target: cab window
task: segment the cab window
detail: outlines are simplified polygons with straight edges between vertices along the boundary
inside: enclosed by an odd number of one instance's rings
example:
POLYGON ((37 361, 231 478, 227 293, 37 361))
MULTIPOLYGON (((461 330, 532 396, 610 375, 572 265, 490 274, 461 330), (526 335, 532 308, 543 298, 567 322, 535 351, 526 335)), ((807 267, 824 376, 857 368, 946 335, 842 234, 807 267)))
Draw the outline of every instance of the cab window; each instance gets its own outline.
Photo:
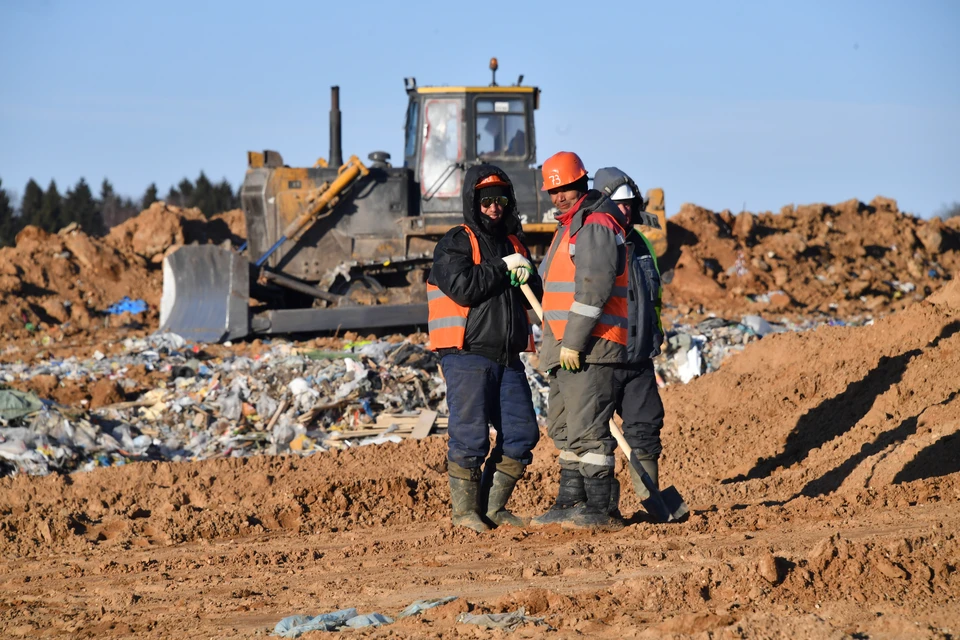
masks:
POLYGON ((408 108, 405 135, 406 139, 405 150, 405 158, 409 159, 416 155, 417 139, 417 131, 419 111, 419 102, 416 100, 411 100, 408 108))
POLYGON ((476 106, 476 129, 477 133, 476 150, 479 158, 503 157, 521 158, 527 156, 527 145, 526 116, 523 99, 501 98, 488 99, 477 99, 476 106))

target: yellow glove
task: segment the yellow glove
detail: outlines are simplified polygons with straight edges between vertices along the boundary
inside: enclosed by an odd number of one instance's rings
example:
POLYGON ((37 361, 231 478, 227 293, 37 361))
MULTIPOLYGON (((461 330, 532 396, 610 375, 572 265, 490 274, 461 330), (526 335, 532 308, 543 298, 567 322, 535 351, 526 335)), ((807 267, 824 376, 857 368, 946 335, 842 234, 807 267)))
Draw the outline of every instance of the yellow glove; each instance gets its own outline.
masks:
POLYGON ((561 347, 560 352, 560 360, 561 368, 568 371, 575 372, 580 369, 580 354, 578 351, 564 347, 561 347))

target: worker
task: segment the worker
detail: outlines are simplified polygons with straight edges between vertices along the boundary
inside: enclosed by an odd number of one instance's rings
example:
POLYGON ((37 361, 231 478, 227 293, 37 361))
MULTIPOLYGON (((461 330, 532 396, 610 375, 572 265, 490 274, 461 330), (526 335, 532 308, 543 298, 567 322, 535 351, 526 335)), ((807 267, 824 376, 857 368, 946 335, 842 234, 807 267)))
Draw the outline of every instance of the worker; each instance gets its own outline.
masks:
POLYGON ((611 513, 619 501, 619 485, 614 476, 616 443, 608 426, 615 404, 615 374, 624 360, 628 334, 627 276, 625 238, 626 218, 606 195, 588 188, 588 174, 578 154, 560 151, 545 161, 542 167, 543 185, 556 209, 557 230, 539 270, 544 282, 543 312, 544 321, 540 363, 550 380, 548 434, 559 450, 560 486, 554 506, 532 522, 541 525, 555 523, 594 530, 617 530, 625 524, 611 513))
MULTIPOLYGON (((626 243, 630 265, 631 289, 636 292, 629 339, 625 362, 617 368, 614 375, 615 391, 615 409, 622 419, 622 431, 635 456, 654 484, 659 489, 659 458, 662 452, 660 433, 664 422, 664 408, 659 392, 652 358, 659 355, 664 336, 661 319, 662 287, 655 252, 651 243, 634 225, 651 223, 653 216, 644 212, 644 202, 639 187, 627 174, 615 167, 597 169, 594 178, 594 188, 609 196, 627 221, 626 243)), ((630 464, 631 482, 642 503, 650 498, 650 493, 630 464)))
POLYGON ((534 350, 532 331, 527 315, 528 302, 517 286, 527 283, 538 298, 542 296, 542 283, 529 261, 529 250, 524 246, 514 190, 506 174, 494 165, 482 164, 466 170, 462 191, 464 224, 449 230, 435 248, 433 265, 428 282, 430 348, 438 353, 447 389, 449 445, 447 459, 454 524, 481 532, 500 525, 524 526, 528 521, 506 510, 506 504, 532 458, 532 451, 539 439, 539 429, 520 353, 534 350), (496 430, 496 443, 490 451, 489 424, 496 430))

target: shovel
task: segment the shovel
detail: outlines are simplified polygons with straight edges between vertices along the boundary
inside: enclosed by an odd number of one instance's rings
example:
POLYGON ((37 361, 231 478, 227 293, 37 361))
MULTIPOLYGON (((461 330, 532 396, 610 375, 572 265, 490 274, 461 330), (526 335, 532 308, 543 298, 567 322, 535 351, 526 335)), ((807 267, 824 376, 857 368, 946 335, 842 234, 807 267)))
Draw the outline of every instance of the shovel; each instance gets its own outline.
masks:
MULTIPOLYGON (((672 486, 660 491, 649 475, 643 468, 624 436, 619 426, 611 418, 609 425, 612 434, 633 469, 641 479, 649 494, 648 498, 642 500, 643 507, 654 517, 662 522, 678 521, 689 513, 689 508, 677 490, 672 486)), ((523 283, 520 288, 538 317, 543 323, 543 312, 540 304, 529 285, 523 283)))

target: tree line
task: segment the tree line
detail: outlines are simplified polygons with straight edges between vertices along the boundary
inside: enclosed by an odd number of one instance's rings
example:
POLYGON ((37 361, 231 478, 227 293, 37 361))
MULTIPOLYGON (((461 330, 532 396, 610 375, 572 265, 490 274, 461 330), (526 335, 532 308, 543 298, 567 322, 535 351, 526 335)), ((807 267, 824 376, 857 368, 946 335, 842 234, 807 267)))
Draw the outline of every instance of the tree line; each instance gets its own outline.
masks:
MULTIPOLYGON (((116 194, 109 180, 104 178, 97 197, 83 177, 62 195, 53 179, 45 190, 32 178, 27 182, 17 207, 0 177, 0 246, 13 246, 17 233, 29 224, 53 233, 75 222, 89 235, 102 236, 111 228, 134 216, 160 199, 156 184, 152 183, 138 201, 116 194)), ((170 188, 163 199, 168 204, 181 207, 196 207, 207 217, 239 207, 239 191, 235 192, 227 180, 213 184, 201 170, 196 182, 185 178, 170 188)))

